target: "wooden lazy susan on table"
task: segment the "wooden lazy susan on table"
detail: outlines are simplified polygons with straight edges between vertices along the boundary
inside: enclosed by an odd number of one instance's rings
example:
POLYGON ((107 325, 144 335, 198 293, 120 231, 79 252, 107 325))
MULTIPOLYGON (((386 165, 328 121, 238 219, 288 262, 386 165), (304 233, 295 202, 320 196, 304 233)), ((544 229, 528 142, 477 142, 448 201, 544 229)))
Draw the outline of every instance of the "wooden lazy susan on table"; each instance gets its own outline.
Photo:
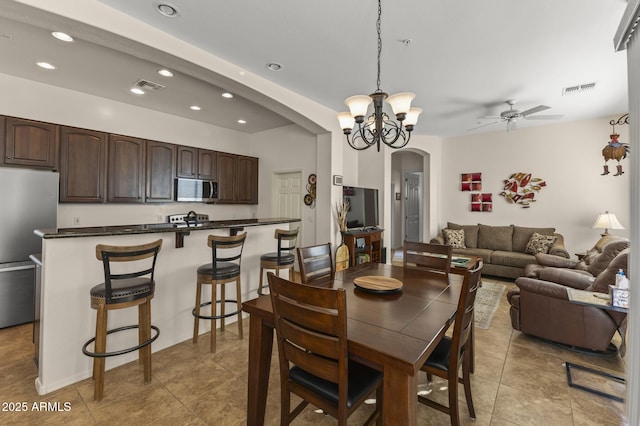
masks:
POLYGON ((379 276, 363 276, 354 279, 354 285, 360 290, 376 293, 393 293, 401 291, 403 284, 402 282, 394 278, 379 276))

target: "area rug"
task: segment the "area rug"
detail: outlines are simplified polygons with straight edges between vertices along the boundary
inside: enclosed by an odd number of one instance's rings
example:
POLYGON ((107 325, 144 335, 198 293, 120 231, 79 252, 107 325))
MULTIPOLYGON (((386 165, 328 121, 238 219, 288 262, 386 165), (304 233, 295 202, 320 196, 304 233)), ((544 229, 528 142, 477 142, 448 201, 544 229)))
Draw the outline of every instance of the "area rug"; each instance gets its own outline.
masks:
POLYGON ((474 309, 475 322, 475 326, 482 329, 488 329, 501 300, 503 294, 506 287, 503 283, 498 283, 484 279, 483 278, 482 285, 478 290, 476 297, 474 309))

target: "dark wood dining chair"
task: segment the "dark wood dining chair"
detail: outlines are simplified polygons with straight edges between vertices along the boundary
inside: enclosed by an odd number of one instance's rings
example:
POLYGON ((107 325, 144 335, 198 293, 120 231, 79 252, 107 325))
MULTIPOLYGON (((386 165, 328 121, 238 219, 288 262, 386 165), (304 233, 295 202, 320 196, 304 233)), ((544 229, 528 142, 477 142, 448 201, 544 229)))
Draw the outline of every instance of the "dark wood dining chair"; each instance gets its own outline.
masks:
POLYGON ((346 425, 347 419, 365 400, 375 389, 376 393, 376 408, 364 424, 373 424, 380 415, 382 407, 382 373, 349 359, 347 334, 346 293, 345 289, 333 289, 297 283, 276 276, 270 271, 268 277, 276 329, 280 370, 281 392, 281 425, 288 425, 310 403, 337 419, 339 425, 346 425), (291 411, 290 403, 292 392, 304 400, 291 411))
POLYGON ((450 416, 451 425, 459 425, 458 394, 457 390, 459 382, 463 384, 470 419, 475 419, 475 412, 472 400, 470 378, 472 358, 472 352, 471 348, 475 299, 480 283, 481 271, 483 264, 479 258, 473 268, 465 272, 456 312, 453 332, 451 337, 445 336, 438 344, 421 369, 427 373, 427 378, 430 383, 434 375, 446 379, 448 383, 448 407, 440 404, 422 395, 418 395, 418 401, 426 405, 444 412, 450 416), (462 378, 459 378, 459 371, 462 367, 462 378))
POLYGON ((403 267, 410 269, 418 269, 429 273, 449 275, 451 267, 452 247, 448 245, 439 244, 404 241, 403 252, 403 267))
POLYGON ((333 260, 332 252, 330 243, 320 245, 312 246, 297 249, 297 254, 299 266, 299 270, 302 283, 309 284, 317 284, 328 281, 333 280, 335 276, 335 266, 333 260))

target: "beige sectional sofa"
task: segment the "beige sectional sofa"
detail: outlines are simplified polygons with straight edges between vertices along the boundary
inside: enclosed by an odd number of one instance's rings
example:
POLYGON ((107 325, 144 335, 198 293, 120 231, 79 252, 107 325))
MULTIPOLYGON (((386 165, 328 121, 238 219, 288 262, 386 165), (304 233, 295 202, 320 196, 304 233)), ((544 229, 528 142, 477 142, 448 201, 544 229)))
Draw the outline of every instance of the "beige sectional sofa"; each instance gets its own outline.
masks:
POLYGON ((484 263, 483 274, 508 278, 516 278, 524 275, 524 269, 527 264, 537 264, 535 253, 545 253, 569 259, 570 255, 565 249, 563 236, 555 232, 555 228, 544 228, 526 227, 514 225, 502 226, 493 226, 480 224, 474 225, 461 225, 448 222, 447 227, 443 229, 439 235, 431 240, 432 243, 447 244, 452 245, 454 255, 467 256, 481 256, 484 263))

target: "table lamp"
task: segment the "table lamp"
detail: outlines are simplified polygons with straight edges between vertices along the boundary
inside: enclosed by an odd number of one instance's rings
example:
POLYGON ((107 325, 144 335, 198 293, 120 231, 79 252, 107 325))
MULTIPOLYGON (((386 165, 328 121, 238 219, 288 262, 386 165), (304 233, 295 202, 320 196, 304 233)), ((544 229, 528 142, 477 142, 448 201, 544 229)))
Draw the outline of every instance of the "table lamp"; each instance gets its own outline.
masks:
POLYGON ((614 214, 607 211, 604 213, 600 214, 591 228, 602 229, 606 230, 600 235, 603 237, 610 235, 608 232, 608 229, 625 229, 620 223, 614 214))

